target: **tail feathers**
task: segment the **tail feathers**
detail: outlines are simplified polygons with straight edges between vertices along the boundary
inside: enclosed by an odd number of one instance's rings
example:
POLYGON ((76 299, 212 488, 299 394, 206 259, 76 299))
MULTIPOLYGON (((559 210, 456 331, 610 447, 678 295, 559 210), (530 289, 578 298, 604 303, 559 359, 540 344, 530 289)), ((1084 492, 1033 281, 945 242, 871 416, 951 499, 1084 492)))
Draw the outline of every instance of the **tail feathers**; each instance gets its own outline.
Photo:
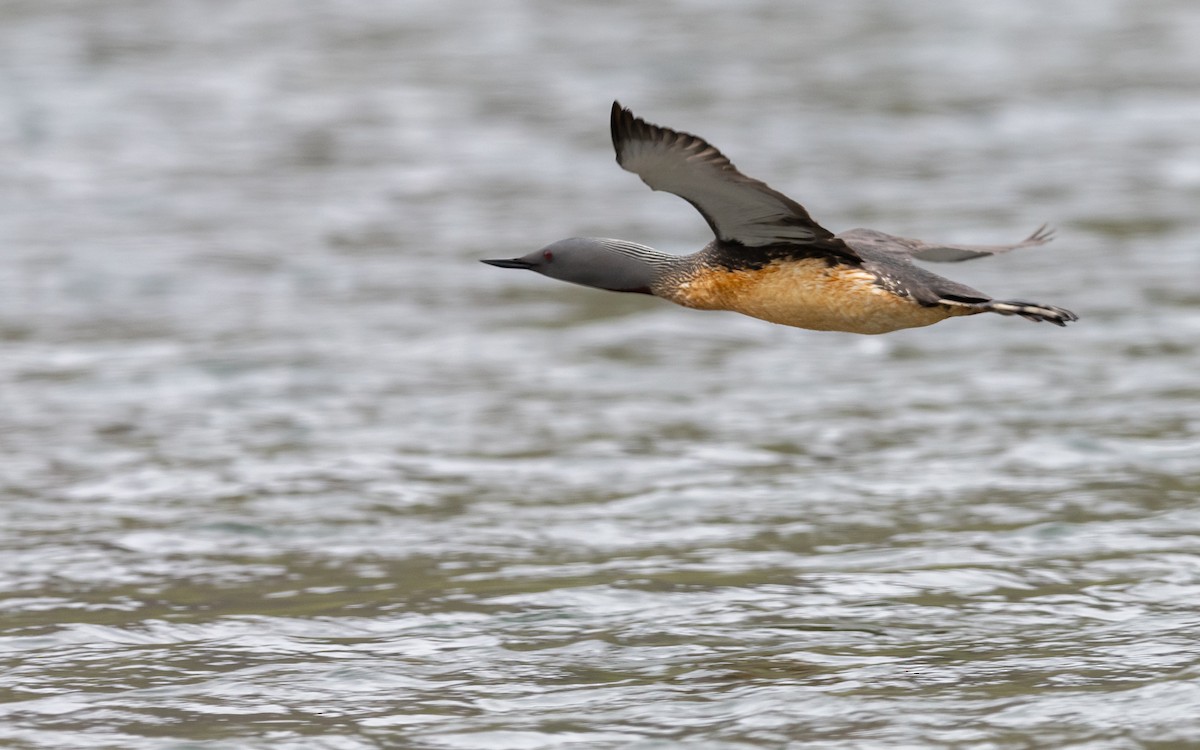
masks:
POLYGON ((1064 326, 1069 322, 1078 321, 1078 316, 1074 313, 1063 308, 1020 301, 1010 300, 973 300, 944 298, 939 300, 942 304, 971 308, 978 312, 992 312, 1004 315, 1016 315, 1035 322, 1047 321, 1059 326, 1064 326))

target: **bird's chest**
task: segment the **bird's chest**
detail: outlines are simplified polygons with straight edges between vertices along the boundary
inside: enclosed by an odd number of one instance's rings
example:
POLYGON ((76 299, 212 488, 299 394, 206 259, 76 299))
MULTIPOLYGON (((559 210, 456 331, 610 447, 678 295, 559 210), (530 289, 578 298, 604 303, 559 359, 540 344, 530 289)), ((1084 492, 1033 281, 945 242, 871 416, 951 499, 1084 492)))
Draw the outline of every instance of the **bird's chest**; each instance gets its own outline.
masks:
POLYGON ((882 333, 904 328, 928 325, 948 317, 947 311, 939 307, 923 307, 908 297, 899 295, 880 286, 875 275, 861 268, 830 264, 820 259, 778 261, 762 268, 733 270, 714 268, 699 269, 660 295, 687 307, 732 311, 780 324, 815 330, 830 330, 863 333, 882 333))

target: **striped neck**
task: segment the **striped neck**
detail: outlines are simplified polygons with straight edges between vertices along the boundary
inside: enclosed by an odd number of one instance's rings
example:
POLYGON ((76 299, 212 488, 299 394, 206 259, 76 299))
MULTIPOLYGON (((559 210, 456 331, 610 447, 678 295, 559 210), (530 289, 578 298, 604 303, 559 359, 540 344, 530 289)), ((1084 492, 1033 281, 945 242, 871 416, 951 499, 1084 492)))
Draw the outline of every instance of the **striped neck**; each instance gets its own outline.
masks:
POLYGON ((679 267, 683 257, 662 252, 647 246, 623 240, 607 238, 580 238, 573 240, 587 249, 586 262, 573 264, 569 273, 559 277, 564 280, 606 290, 636 293, 653 294, 658 282, 671 271, 679 267))

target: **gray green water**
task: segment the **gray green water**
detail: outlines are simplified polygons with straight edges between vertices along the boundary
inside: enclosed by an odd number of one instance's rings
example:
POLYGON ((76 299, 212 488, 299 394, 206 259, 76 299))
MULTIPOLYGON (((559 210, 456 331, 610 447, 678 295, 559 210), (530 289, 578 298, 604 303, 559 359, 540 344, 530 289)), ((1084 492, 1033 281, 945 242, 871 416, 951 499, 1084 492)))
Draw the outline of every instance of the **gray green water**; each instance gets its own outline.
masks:
POLYGON ((1200 39, 1200 7, 1187 0, 782 3, 296 2, 15 0, 0 4, 0 747, 21 749, 725 747, 1167 748, 1200 746, 1200 39), (909 235, 975 242, 1015 241, 1046 220, 1060 229, 1053 246, 939 270, 994 294, 1069 306, 1083 319, 1066 330, 988 315, 875 338, 810 332, 573 287, 477 264, 575 234, 613 235, 685 253, 706 242, 704 222, 681 200, 651 192, 613 163, 606 127, 613 97, 652 120, 700 133, 836 231, 861 224, 909 235))

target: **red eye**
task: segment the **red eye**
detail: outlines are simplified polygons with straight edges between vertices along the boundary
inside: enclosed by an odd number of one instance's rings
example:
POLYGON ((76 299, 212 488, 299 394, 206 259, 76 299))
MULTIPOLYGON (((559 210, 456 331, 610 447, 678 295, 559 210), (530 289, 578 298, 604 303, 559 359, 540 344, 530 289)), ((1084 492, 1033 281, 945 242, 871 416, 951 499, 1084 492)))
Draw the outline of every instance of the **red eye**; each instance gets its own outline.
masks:
POLYGON ((543 256, 546 261, 552 261, 554 256, 552 252, 548 250, 543 252, 543 256))

